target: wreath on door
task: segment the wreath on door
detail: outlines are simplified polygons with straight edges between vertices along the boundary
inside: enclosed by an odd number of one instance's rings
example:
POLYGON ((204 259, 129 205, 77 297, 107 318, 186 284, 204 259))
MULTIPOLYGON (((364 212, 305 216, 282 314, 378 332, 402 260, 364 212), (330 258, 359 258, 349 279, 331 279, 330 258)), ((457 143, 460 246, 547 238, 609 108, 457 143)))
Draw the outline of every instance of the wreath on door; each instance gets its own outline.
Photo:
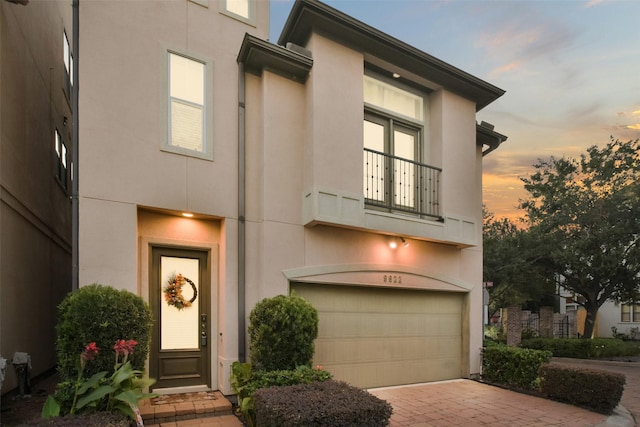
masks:
POLYGON ((169 278, 167 286, 163 290, 166 302, 170 306, 174 306, 179 310, 190 307, 197 297, 197 290, 195 284, 189 279, 180 274, 174 275, 169 278), (185 284, 186 282, 191 286, 193 293, 192 299, 186 300, 182 293, 182 288, 185 284))

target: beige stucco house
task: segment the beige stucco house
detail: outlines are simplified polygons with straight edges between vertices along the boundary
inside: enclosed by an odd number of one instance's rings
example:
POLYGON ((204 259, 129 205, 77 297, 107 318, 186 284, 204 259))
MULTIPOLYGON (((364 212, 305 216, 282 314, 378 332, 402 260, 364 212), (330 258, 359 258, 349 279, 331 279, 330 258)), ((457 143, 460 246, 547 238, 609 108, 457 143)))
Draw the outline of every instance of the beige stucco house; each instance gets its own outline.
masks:
POLYGON ((79 2, 78 170, 74 180, 78 187, 78 285, 100 283, 135 292, 151 303, 156 325, 148 368, 157 391, 215 389, 231 394, 228 379, 232 362, 248 359, 246 329, 250 310, 263 298, 295 291, 318 308, 320 319, 315 361, 340 379, 365 388, 475 376, 479 373, 482 338, 482 157, 506 139, 488 124, 476 124, 476 113, 502 95, 504 91, 315 0, 296 1, 277 44, 269 39, 269 2, 260 0, 172 0, 152 2, 92 0, 79 2), (167 287, 182 275, 182 308, 167 300, 167 287))

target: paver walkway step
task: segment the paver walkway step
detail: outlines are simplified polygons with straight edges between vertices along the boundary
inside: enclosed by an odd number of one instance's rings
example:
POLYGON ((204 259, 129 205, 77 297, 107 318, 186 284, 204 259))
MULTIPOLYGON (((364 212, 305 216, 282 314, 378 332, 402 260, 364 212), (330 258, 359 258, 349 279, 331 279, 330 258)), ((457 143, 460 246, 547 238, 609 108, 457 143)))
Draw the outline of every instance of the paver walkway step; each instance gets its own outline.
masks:
POLYGON ((209 426, 216 427, 239 427, 243 425, 232 412, 232 404, 218 391, 208 391, 163 395, 142 401, 139 405, 140 411, 145 427, 209 426))

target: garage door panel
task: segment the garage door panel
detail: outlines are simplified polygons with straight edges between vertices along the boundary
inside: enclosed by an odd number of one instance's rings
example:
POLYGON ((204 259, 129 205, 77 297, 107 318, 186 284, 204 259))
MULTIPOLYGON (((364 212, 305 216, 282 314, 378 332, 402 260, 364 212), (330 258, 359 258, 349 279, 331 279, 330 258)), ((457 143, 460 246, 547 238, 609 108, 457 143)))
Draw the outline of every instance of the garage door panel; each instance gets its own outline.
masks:
POLYGON ((455 315, 448 315, 445 320, 439 314, 387 313, 354 313, 332 312, 322 312, 323 318, 319 325, 318 337, 322 338, 327 337, 358 337, 395 336, 425 336, 442 334, 445 328, 445 334, 460 333, 460 324, 459 313, 455 315))
POLYGON ((428 291, 307 284, 295 284, 293 288, 297 294, 308 300, 319 312, 319 335, 316 341, 314 363, 321 365, 332 373, 335 379, 346 381, 357 386, 366 388, 459 378, 461 374, 462 354, 462 311, 464 294, 428 291))
POLYGON ((428 355, 436 358, 439 353, 438 346, 435 340, 430 341, 420 337, 409 337, 405 338, 381 338, 365 340, 352 339, 330 340, 317 340, 315 346, 315 356, 318 361, 322 361, 322 366, 339 363, 358 363, 381 362, 391 360, 399 361, 420 359, 428 355))
POLYGON ((344 364, 334 365, 323 365, 323 368, 329 370, 335 378, 357 386, 369 388, 401 384, 407 384, 427 382, 459 378, 460 374, 459 360, 434 360, 429 365, 425 365, 423 360, 379 363, 344 364), (363 386, 359 384, 368 384, 363 386))

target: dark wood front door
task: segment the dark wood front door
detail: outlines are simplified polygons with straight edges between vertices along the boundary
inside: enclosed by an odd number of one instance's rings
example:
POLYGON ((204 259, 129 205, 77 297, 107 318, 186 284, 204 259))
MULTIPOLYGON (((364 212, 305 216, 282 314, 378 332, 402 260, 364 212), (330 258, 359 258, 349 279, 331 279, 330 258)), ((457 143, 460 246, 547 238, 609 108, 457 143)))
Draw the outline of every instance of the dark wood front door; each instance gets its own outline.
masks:
POLYGON ((153 333, 150 362, 150 376, 157 380, 152 389, 192 386, 211 386, 210 368, 210 319, 212 318, 210 310, 210 279, 209 252, 203 251, 158 246, 152 247, 150 271, 150 300, 155 319, 153 333))

